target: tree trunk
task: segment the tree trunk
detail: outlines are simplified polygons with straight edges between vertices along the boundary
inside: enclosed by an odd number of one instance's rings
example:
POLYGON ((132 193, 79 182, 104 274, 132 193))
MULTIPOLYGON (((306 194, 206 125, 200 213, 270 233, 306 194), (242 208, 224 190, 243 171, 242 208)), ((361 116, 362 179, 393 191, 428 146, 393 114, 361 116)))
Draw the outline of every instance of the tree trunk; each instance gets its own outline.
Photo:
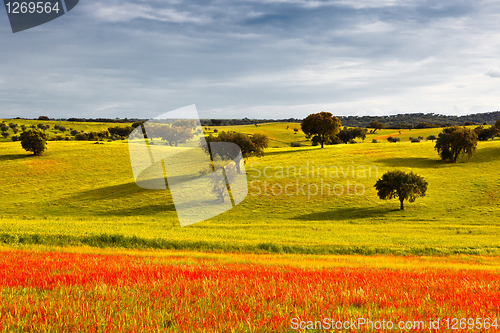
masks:
POLYGON ((241 174, 241 161, 243 160, 238 158, 233 161, 235 161, 236 169, 238 174, 241 174))
POLYGON ((400 209, 403 210, 404 210, 404 199, 400 199, 400 209))

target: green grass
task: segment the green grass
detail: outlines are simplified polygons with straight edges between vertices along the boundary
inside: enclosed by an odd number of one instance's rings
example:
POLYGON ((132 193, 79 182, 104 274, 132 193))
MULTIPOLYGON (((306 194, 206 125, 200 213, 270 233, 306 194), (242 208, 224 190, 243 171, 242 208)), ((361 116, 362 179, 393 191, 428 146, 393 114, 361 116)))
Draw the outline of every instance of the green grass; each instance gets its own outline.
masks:
MULTIPOLYGON (((251 125, 229 126, 211 126, 207 133, 213 133, 214 128, 220 131, 233 131, 247 134, 262 133, 266 135, 270 138, 270 148, 281 148, 290 147, 290 142, 299 142, 303 146, 312 146, 311 141, 306 139, 305 135, 301 130, 300 123, 264 123, 257 126, 251 125), (294 128, 300 129, 298 133, 294 135, 294 128)), ((411 129, 413 130, 403 129, 399 130, 389 129, 378 130, 374 133, 368 133, 363 143, 371 143, 372 139, 376 139, 381 143, 389 143, 386 138, 388 136, 400 137, 401 142, 410 142, 409 137, 423 137, 425 142, 429 135, 437 135, 441 132, 442 128, 427 128, 425 129, 411 129)), ((356 141, 363 142, 363 140, 356 138, 356 141)), ((471 126, 472 129, 477 126, 471 126)))
MULTIPOLYGON (((246 163, 249 185, 249 195, 241 204, 232 210, 206 221, 184 228, 179 227, 172 199, 167 191, 144 190, 135 185, 130 165, 127 145, 115 142, 97 146, 90 142, 49 142, 47 151, 41 158, 27 155, 18 142, 0 142, 1 189, 0 202, 0 242, 11 244, 83 245, 146 248, 196 249, 208 251, 275 252, 330 254, 449 254, 458 253, 499 255, 500 251, 500 191, 499 162, 500 140, 480 142, 476 155, 469 162, 462 158, 456 165, 439 161, 432 142, 383 144, 372 144, 368 137, 363 144, 327 146, 323 149, 316 147, 289 148, 289 142, 304 134, 293 134, 293 123, 287 131, 280 123, 242 128, 246 131, 264 132, 267 127, 275 142, 282 142, 282 148, 270 148, 262 158, 250 158, 246 163), (395 168, 420 174, 429 182, 428 196, 406 204, 407 209, 401 212, 397 201, 381 201, 372 186, 384 172, 395 168), (286 179, 286 167, 306 168, 307 163, 316 167, 326 166, 329 171, 327 177, 298 177, 299 184, 328 184, 355 185, 366 187, 363 195, 301 195, 266 195, 262 193, 264 180, 278 188, 297 181, 292 173, 286 179), (342 170, 351 167, 378 167, 378 178, 374 168, 371 175, 342 174, 342 170), (337 178, 332 172, 335 166, 340 170, 337 178), (264 168, 271 177, 266 179, 263 174, 264 168), (285 175, 279 175, 282 167, 285 175)), ((383 130, 374 135, 383 135, 391 131, 383 130)), ((417 136, 417 130, 412 130, 412 136, 417 136)))
POLYGON ((290 142, 299 142, 303 145, 311 146, 311 142, 306 140, 305 134, 301 131, 300 123, 264 123, 257 126, 251 125, 227 126, 209 126, 210 130, 206 133, 213 133, 214 128, 220 131, 233 131, 248 134, 260 133, 264 134, 270 138, 269 148, 279 148, 290 147, 290 142), (295 135, 294 128, 300 129, 295 135))

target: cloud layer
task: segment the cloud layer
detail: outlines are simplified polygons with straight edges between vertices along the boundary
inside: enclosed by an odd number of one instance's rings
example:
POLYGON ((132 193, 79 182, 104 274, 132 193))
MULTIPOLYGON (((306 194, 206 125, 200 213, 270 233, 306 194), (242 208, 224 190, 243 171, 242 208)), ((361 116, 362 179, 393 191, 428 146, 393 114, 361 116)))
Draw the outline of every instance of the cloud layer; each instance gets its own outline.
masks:
POLYGON ((500 4, 494 1, 443 1, 438 3, 419 0, 352 1, 348 0, 277 0, 147 1, 87 0, 63 17, 40 27, 18 34, 10 34, 6 15, 0 15, 3 65, 0 69, 0 117, 48 115, 52 117, 152 117, 170 110, 195 103, 204 118, 301 118, 312 112, 327 110, 339 115, 387 114, 417 112, 459 114, 499 110, 500 64, 500 32, 496 26, 500 16, 500 4))

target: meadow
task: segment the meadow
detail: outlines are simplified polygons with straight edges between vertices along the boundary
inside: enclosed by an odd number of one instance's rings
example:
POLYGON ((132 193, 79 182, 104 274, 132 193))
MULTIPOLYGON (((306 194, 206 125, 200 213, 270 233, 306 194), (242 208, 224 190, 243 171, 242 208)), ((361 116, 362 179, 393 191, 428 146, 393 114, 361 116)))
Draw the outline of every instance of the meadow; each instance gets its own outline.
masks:
MULTIPOLYGON (((20 144, 7 139, 0 143, 0 282, 0 332, 25 331, 48 332, 278 332, 293 331, 292 319, 305 331, 307 323, 326 318, 341 320, 356 318, 428 323, 430 318, 487 318, 492 325, 499 318, 500 189, 500 139, 479 142, 477 153, 469 160, 462 158, 455 164, 441 162, 430 140, 411 144, 409 137, 437 135, 441 129, 403 130, 381 130, 367 136, 363 143, 313 147, 301 132, 294 134, 293 128, 300 124, 277 123, 216 128, 247 133, 264 133, 272 139, 262 158, 252 157, 245 162, 249 193, 243 202, 231 210, 206 221, 181 228, 168 190, 144 190, 134 183, 126 141, 118 140, 97 145, 87 141, 49 141, 46 153, 36 158, 22 149, 20 144), (373 185, 383 173, 395 169, 414 171, 429 182, 427 195, 400 211, 398 200, 382 201, 377 196, 373 185), (385 139, 388 135, 401 137, 401 143, 390 143, 385 139), (290 142, 300 142, 302 147, 290 148, 290 142)), ((115 124, 82 124, 96 130, 103 130, 115 124)), ((79 130, 80 122, 70 125, 79 130)), ((440 331, 447 331, 442 321, 440 331)), ((354 331, 374 331, 362 328, 354 331)))
POLYGON ((337 267, 324 268, 322 260, 317 258, 267 257, 267 262, 243 255, 213 257, 187 253, 118 252, 112 254, 108 251, 98 253, 94 250, 68 249, 63 252, 37 248, 29 251, 1 249, 0 264, 0 331, 68 332, 324 332, 334 328, 355 332, 391 331, 436 332, 472 330, 482 332, 498 331, 498 305, 500 292, 497 271, 484 270, 481 263, 467 264, 458 258, 445 260, 410 258, 395 260, 389 257, 373 257, 363 265, 353 266, 353 255, 348 259, 336 257, 328 258, 330 262, 337 262, 337 267), (399 269, 389 268, 394 261, 402 265, 399 269), (429 267, 433 265, 449 264, 448 268, 429 267), (378 262, 387 268, 373 268, 378 262), (298 259, 304 267, 296 267, 298 259))
MULTIPOLYGON (((249 193, 244 202, 230 211, 206 221, 184 228, 179 227, 173 203, 168 191, 144 190, 135 185, 130 166, 127 146, 122 140, 95 146, 92 142, 50 141, 46 153, 40 157, 34 157, 24 152, 18 142, 2 142, 0 182, 2 186, 2 199, 0 203, 0 239, 5 243, 78 244, 148 248, 165 248, 252 252, 375 254, 498 254, 500 243, 499 205, 500 183, 498 177, 500 141, 480 142, 477 154, 469 161, 462 159, 456 165, 439 161, 432 142, 373 143, 369 137, 361 144, 337 145, 324 147, 269 148, 263 158, 249 158, 246 162, 249 193), (376 195, 374 184, 383 173, 396 168, 421 174, 429 183, 428 194, 400 212, 397 201, 381 201, 376 195), (289 183, 288 195, 283 191, 289 183)), ((268 126, 276 129, 275 140, 294 139, 305 140, 304 134, 293 134, 292 127, 287 132, 285 124, 271 124, 257 127, 247 126, 248 131, 268 126)), ((377 132, 373 137, 395 133, 389 130, 377 132)))

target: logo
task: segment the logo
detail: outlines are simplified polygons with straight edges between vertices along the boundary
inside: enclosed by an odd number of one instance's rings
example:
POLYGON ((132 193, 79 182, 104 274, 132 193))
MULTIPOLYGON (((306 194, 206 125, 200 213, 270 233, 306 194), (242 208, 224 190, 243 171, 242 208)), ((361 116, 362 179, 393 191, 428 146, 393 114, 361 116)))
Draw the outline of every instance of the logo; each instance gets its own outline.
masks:
POLYGON ((239 204, 246 198, 248 191, 246 172, 240 147, 236 144, 223 142, 206 142, 195 105, 191 105, 161 115, 150 120, 139 126, 131 133, 128 140, 131 165, 135 181, 138 186, 145 189, 169 189, 171 194, 180 223, 182 227, 203 221, 226 212, 239 204))
POLYGON ((79 0, 56 0, 34 1, 18 1, 4 0, 5 5, 13 33, 19 32, 25 30, 41 25, 57 18, 65 14, 74 8, 78 4, 79 0))

